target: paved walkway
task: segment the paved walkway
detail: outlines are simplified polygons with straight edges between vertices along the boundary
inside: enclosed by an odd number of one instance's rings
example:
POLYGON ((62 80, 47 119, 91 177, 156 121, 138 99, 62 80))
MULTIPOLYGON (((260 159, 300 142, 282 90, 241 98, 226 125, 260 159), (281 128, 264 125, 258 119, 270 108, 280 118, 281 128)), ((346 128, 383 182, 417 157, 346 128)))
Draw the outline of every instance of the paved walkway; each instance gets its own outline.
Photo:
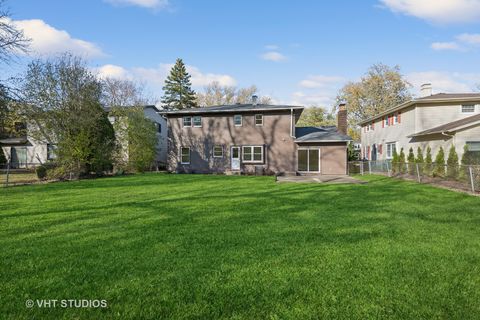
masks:
POLYGON ((349 176, 343 175, 338 176, 336 175, 312 175, 308 176, 277 176, 277 182, 287 182, 304 183, 308 182, 309 183, 325 183, 332 184, 336 183, 353 184, 363 184, 367 182, 362 181, 349 176))

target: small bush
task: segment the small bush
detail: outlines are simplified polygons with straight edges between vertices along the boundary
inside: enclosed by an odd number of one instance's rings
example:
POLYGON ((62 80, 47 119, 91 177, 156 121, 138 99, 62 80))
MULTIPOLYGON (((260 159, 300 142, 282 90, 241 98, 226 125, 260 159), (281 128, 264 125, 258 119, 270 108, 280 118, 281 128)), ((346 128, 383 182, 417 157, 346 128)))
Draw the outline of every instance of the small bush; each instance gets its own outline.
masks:
POLYGON ((412 146, 411 148, 410 146, 409 153, 407 158, 408 164, 408 172, 411 176, 412 175, 415 173, 415 157, 412 146))
POLYGON ((46 179, 47 175, 47 169, 44 165, 40 165, 35 169, 36 173, 38 179, 42 180, 46 179))
POLYGON ((459 171, 458 156, 456 152, 455 147, 452 145, 449 151, 449 153, 447 161, 447 177, 451 179, 457 179, 459 175, 459 171))
POLYGON ((435 161, 435 168, 433 174, 436 177, 445 177, 445 156, 444 152, 443 147, 440 147, 439 151, 437 154, 435 161))
POLYGON ((431 148, 429 147, 427 147, 426 155, 425 160, 425 171, 424 173, 429 176, 433 175, 432 174, 432 161, 431 148))

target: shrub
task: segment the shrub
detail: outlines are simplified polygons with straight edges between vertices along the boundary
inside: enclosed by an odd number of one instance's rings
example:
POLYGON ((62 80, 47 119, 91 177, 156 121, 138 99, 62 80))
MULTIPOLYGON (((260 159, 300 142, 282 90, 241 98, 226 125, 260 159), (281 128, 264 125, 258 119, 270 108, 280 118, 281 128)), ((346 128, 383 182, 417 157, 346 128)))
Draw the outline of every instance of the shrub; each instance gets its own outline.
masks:
POLYGON ((422 164, 424 163, 424 159, 422 150, 419 146, 417 149, 417 156, 415 160, 416 163, 422 164))
POLYGON ((43 180, 47 177, 47 168, 43 165, 39 165, 41 166, 36 167, 35 171, 38 179, 43 180))
POLYGON ((398 154, 396 149, 393 150, 392 165, 392 173, 397 173, 399 168, 398 165, 398 154))
POLYGON ((412 146, 411 148, 410 146, 409 153, 407 158, 408 164, 408 170, 409 174, 413 175, 415 172, 415 157, 412 146))
POLYGON ((405 149, 401 148, 400 153, 398 159, 399 169, 399 173, 405 173, 405 155, 404 150, 405 149))
POLYGON ((445 175, 445 156, 443 148, 441 146, 435 160, 435 168, 433 174, 437 177, 444 177, 445 175))
POLYGON ((425 174, 429 175, 430 177, 432 174, 432 161, 431 148, 428 146, 427 148, 425 160, 425 174))
POLYGON ((456 152, 455 147, 452 145, 449 151, 449 153, 447 161, 447 177, 453 179, 457 179, 458 177, 458 156, 456 152))

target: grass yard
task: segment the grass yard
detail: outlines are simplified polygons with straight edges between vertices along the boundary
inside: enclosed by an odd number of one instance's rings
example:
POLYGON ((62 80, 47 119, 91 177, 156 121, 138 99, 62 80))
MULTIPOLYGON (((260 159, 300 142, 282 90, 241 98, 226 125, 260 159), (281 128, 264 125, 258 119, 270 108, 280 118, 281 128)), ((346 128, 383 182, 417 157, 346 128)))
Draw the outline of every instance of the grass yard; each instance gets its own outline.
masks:
POLYGON ((0 189, 0 317, 15 319, 29 318, 76 319, 118 318, 125 319, 314 319, 423 318, 452 319, 478 319, 480 315, 480 198, 423 185, 376 176, 364 177, 370 183, 362 185, 277 184, 272 177, 255 177, 148 174, 142 175, 0 189), (106 299, 108 308, 26 308, 26 299, 106 299))

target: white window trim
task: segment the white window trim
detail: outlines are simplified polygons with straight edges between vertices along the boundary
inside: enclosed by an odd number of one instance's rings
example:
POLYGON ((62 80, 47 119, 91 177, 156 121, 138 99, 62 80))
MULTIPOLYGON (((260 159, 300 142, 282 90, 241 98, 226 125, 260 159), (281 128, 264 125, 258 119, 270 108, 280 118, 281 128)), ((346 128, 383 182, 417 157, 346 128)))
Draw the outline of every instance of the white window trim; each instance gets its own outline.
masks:
POLYGON ((255 126, 263 126, 263 114, 255 114, 254 116, 255 126), (257 124, 257 116, 260 116, 261 118, 261 123, 259 124, 257 124))
POLYGON ((262 145, 250 145, 246 146, 242 146, 242 150, 241 159, 242 163, 264 163, 264 146, 262 145), (254 160, 254 148, 256 147, 260 147, 261 149, 261 160, 254 160), (251 160, 244 160, 245 153, 245 149, 247 148, 251 148, 251 153, 252 157, 251 160))
POLYGON ((385 143, 385 147, 386 149, 385 151, 386 159, 393 159, 393 154, 394 154, 392 146, 395 146, 395 150, 397 149, 396 146, 396 142, 388 142, 390 143, 385 143), (390 145, 390 151, 391 155, 389 157, 388 152, 388 148, 390 145))
POLYGON ((180 147, 180 163, 183 164, 190 164, 191 162, 191 152, 190 147, 180 147), (189 161, 187 162, 183 162, 183 158, 182 149, 188 149, 188 153, 189 161))
POLYGON ((193 116, 191 122, 193 127, 202 127, 202 117, 200 116, 193 116), (196 118, 200 118, 200 125, 195 125, 195 121, 194 119, 196 118))
POLYGON ((398 124, 398 113, 397 113, 393 115, 393 122, 394 126, 396 124, 398 124))
POLYGON ((192 117, 190 116, 185 116, 183 117, 183 121, 182 124, 183 122, 183 127, 192 127, 192 117), (186 119, 189 118, 190 120, 190 125, 185 125, 185 119, 186 119))
POLYGON ((224 150, 223 145, 214 145, 213 148, 212 153, 213 151, 213 157, 216 158, 223 158, 224 156, 224 150), (217 148, 218 146, 221 150, 221 154, 220 156, 216 156, 215 153, 215 148, 217 148))
POLYGON ((463 104, 465 105, 461 105, 461 113, 464 114, 470 114, 475 113, 476 109, 476 105, 474 104, 463 104), (463 108, 465 107, 473 107, 473 110, 471 111, 464 111, 463 108))
POLYGON ((242 126, 243 124, 243 116, 239 114, 235 114, 234 116, 233 114, 233 118, 234 126, 242 126), (235 121, 235 117, 236 117, 239 116, 240 118, 240 124, 236 124, 235 121))

